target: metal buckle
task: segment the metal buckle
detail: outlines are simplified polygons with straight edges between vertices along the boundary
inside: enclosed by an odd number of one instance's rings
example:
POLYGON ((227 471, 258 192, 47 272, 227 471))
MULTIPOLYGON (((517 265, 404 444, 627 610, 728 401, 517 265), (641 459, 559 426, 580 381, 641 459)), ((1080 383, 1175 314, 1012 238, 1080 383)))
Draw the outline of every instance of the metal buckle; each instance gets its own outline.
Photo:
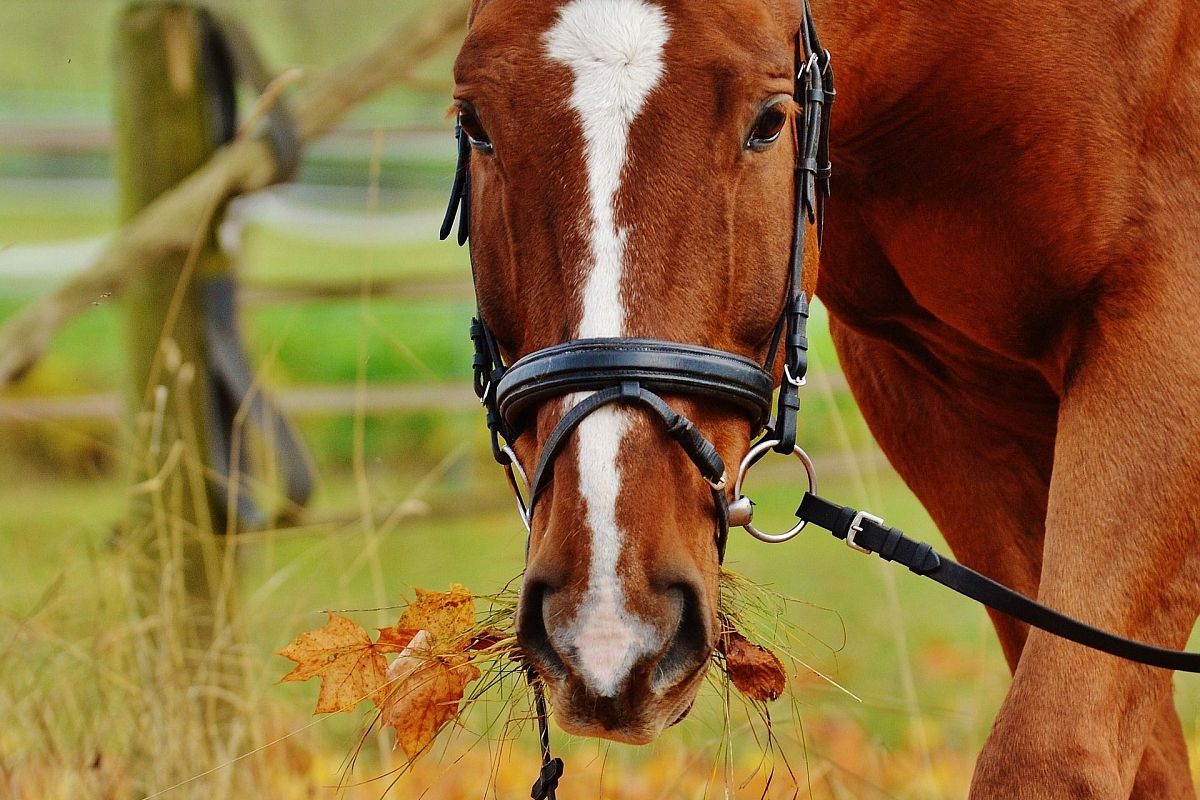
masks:
MULTIPOLYGON (((768 452, 780 442, 776 439, 769 439, 760 442, 751 448, 741 463, 733 492, 734 500, 730 507, 731 514, 730 525, 743 528, 755 538, 766 543, 782 543, 794 537, 808 525, 807 520, 800 520, 791 529, 779 534, 772 534, 761 531, 753 525, 753 503, 741 493, 746 476, 752 467, 768 452)), ((816 482, 815 469, 810 458, 802 448, 795 446, 794 453, 804 465, 808 480, 808 492, 816 494, 816 482)))
POLYGON ((800 69, 796 77, 798 80, 804 77, 805 74, 815 66, 819 65, 819 54, 814 52, 809 57, 805 64, 800 69))
POLYGON ((728 484, 728 476, 727 471, 722 473, 721 477, 715 482, 705 479, 706 481, 714 491, 723 491, 728 484))
POLYGON ((856 534, 862 533, 862 523, 866 520, 882 526, 885 521, 881 518, 859 510, 853 519, 848 530, 846 538, 846 544, 851 548, 859 552, 869 554, 874 554, 874 552, 857 544, 856 539, 856 534))

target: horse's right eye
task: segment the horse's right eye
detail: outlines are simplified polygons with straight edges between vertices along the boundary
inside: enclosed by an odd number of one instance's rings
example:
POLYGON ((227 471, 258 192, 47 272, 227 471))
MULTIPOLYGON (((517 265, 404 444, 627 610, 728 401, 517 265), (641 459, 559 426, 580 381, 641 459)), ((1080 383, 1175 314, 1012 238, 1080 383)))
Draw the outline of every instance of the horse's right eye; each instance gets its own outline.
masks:
POLYGON ((459 114, 459 122, 471 146, 478 151, 488 154, 494 153, 494 147, 486 131, 473 110, 467 109, 462 109, 459 114))
POLYGON ((787 108, 784 103, 775 103, 762 111, 754 124, 746 143, 747 149, 758 151, 766 150, 778 140, 788 120, 787 108))

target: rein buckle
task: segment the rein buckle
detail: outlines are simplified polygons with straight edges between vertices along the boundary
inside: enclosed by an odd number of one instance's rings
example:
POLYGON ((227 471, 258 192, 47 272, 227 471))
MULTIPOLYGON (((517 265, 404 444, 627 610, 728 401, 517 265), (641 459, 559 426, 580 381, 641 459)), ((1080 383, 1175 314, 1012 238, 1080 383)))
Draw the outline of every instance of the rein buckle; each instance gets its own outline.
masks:
POLYGON ((856 535, 863 532, 863 521, 869 521, 881 526, 885 523, 883 519, 874 515, 862 511, 858 511, 852 521, 848 529, 845 541, 850 548, 865 554, 874 554, 872 551, 857 544, 856 539, 856 535))

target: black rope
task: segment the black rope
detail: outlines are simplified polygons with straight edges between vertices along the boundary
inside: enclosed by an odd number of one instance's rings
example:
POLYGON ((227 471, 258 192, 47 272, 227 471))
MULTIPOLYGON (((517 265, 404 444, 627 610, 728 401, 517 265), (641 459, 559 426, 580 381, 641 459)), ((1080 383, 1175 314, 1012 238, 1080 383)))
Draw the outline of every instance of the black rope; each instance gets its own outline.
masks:
POLYGON ((535 711, 538 725, 539 741, 542 758, 542 766, 538 778, 533 785, 531 791, 531 800, 556 800, 556 790, 564 769, 564 760, 552 756, 551 748, 547 705, 545 700, 543 683, 532 667, 528 669, 527 680, 534 696, 535 711))

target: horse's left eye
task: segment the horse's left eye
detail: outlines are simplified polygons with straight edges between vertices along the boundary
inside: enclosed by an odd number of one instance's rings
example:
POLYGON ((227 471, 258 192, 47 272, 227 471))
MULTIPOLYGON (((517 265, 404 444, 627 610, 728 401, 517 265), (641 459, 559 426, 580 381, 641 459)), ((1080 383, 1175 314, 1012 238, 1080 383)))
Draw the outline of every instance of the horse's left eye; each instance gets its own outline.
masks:
POLYGON ((787 122, 788 117, 786 107, 782 102, 767 107, 761 112, 752 129, 746 144, 747 149, 758 151, 767 149, 778 140, 787 122))
POLYGON ((459 123, 473 148, 483 153, 490 154, 494 152, 494 146, 476 113, 472 109, 462 108, 459 114, 459 123))

